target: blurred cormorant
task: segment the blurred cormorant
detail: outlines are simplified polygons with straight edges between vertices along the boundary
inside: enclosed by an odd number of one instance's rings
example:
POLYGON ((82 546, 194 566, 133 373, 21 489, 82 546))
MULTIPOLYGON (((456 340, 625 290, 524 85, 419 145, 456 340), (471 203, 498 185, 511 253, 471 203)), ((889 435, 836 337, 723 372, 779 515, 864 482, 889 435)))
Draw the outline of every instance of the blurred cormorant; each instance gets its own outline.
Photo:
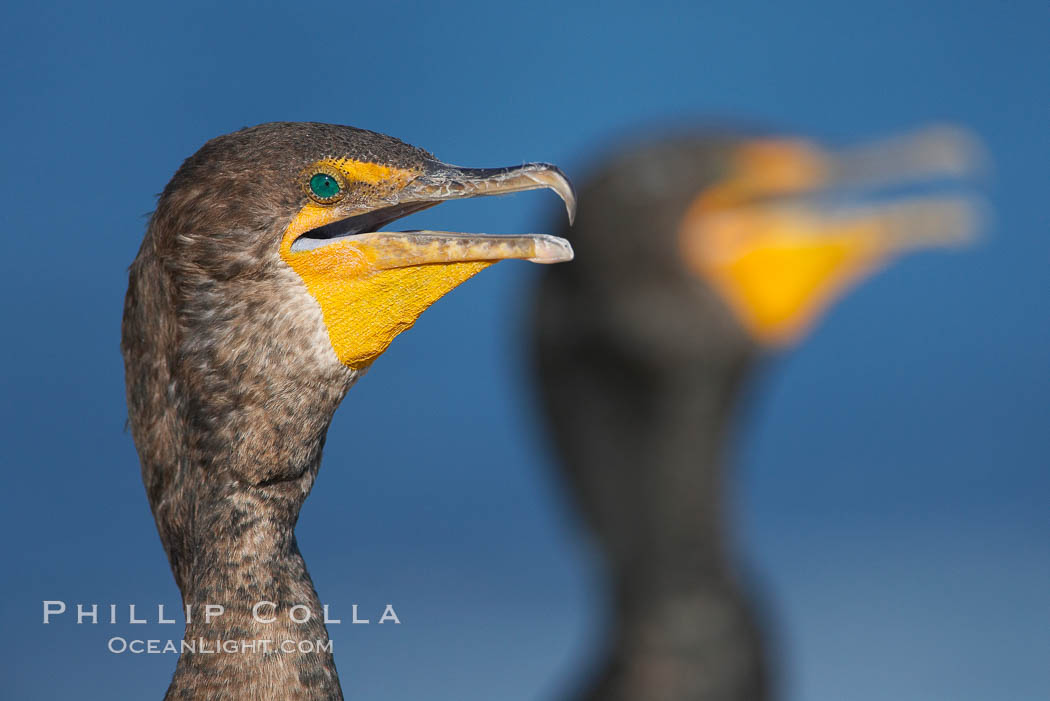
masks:
POLYGON ((762 352, 797 342, 825 308, 848 287, 906 249, 962 240, 970 228, 974 214, 966 199, 922 194, 906 198, 878 197, 889 186, 958 176, 970 170, 973 150, 966 135, 950 128, 936 128, 872 145, 832 153, 803 139, 707 132, 689 133, 643 141, 606 159, 582 185, 577 223, 569 235, 578 255, 576 263, 544 270, 536 302, 535 345, 542 400, 572 497, 606 565, 613 610, 606 651, 581 697, 598 701, 662 701, 755 700, 769 697, 770 675, 761 626, 729 548, 726 490, 727 447, 738 402, 762 352))

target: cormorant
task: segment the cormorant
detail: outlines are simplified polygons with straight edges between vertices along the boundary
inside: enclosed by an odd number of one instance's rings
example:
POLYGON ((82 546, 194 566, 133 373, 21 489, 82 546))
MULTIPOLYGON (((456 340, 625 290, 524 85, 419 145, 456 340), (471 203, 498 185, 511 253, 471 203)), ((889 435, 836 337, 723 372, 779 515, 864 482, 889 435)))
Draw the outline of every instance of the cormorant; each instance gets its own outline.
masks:
POLYGON ((608 569, 613 615, 605 655, 581 696, 596 701, 751 701, 769 697, 768 667, 759 626, 727 548, 725 502, 727 438, 745 384, 763 351, 795 343, 835 297, 904 249, 964 240, 974 214, 966 199, 926 194, 880 202, 871 197, 883 186, 961 176, 971 168, 973 151, 968 136, 950 128, 935 129, 834 153, 803 139, 710 132, 684 133, 641 142, 612 154, 584 182, 572 240, 580 259, 573 265, 544 270, 535 304, 535 351, 541 396, 572 497, 608 569))
POLYGON ((545 235, 496 236, 426 231, 378 232, 382 226, 443 201, 550 187, 565 201, 571 219, 576 201, 570 183, 556 166, 536 163, 497 169, 462 168, 441 163, 429 153, 388 136, 350 127, 311 123, 269 123, 213 139, 183 163, 161 195, 130 273, 122 330, 130 427, 139 453, 144 486, 185 607, 191 607, 183 643, 212 649, 231 640, 238 652, 181 654, 167 699, 342 699, 319 603, 293 534, 299 511, 315 480, 329 423, 344 394, 379 354, 433 302, 495 261, 514 258, 546 263, 570 260, 573 252, 565 240, 545 235))

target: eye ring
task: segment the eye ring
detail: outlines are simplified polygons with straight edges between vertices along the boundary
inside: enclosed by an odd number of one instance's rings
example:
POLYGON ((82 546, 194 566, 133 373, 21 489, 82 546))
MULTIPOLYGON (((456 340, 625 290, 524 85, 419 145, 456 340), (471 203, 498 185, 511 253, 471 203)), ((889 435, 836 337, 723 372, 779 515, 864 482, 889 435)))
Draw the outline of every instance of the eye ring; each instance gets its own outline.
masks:
POLYGON ((346 183, 343 174, 335 167, 325 164, 320 164, 306 170, 302 179, 302 186, 305 193, 312 199, 321 204, 332 204, 342 199, 346 192, 346 183))

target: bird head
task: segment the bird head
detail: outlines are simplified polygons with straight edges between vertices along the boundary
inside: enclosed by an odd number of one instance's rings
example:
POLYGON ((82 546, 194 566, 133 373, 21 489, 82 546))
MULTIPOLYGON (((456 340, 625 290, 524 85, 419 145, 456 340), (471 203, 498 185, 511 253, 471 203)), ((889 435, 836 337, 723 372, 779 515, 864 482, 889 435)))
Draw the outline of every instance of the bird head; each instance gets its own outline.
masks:
POLYGON ((584 180, 573 242, 582 264, 549 271, 540 324, 563 329, 548 336, 572 337, 574 323, 602 327, 608 343, 631 343, 640 357, 653 348, 653 356, 733 361, 755 349, 776 349, 798 342, 835 299, 900 253, 917 248, 961 244, 971 237, 977 217, 973 196, 944 193, 977 168, 980 153, 974 138, 957 128, 935 127, 861 146, 832 150, 803 138, 708 132, 664 136, 621 151, 584 180), (557 311, 578 298, 582 312, 557 311))
POLYGON ((504 258, 547 263, 571 259, 573 251, 565 240, 545 235, 497 236, 430 231, 394 232, 381 230, 396 219, 447 200, 548 188, 562 196, 571 216, 576 206, 572 186, 556 167, 539 163, 496 169, 470 169, 443 164, 429 153, 388 136, 350 127, 308 123, 271 123, 214 138, 183 163, 162 193, 130 273, 124 315, 122 348, 125 361, 130 424, 139 449, 151 502, 157 505, 170 498, 170 472, 186 454, 198 464, 217 463, 214 474, 232 474, 240 483, 290 484, 316 466, 332 415, 354 379, 434 302, 484 268, 504 258))
POLYGON ((923 192, 906 196, 893 190, 936 181, 949 181, 970 174, 978 165, 980 151, 973 136, 956 128, 937 127, 835 152, 805 139, 765 138, 742 140, 725 157, 721 179, 696 194, 682 215, 676 233, 678 247, 687 268, 701 276, 717 292, 750 335, 764 347, 780 347, 797 343, 837 298, 898 255, 914 249, 961 245, 972 239, 978 217, 972 196, 923 192))
MULTIPOLYGON (((549 188, 563 197, 571 217, 576 203, 570 183, 556 166, 537 163, 494 169, 463 168, 442 163, 426 151, 381 134, 350 127, 308 123, 272 123, 242 130, 210 141, 183 164, 162 195, 150 229, 158 254, 201 294, 193 303, 205 305, 198 311, 213 322, 224 317, 223 307, 242 303, 238 316, 243 325, 263 316, 250 313, 252 305, 269 305, 287 316, 312 306, 319 310, 327 342, 342 365, 359 370, 368 365, 433 302, 487 266, 505 258, 547 263, 570 260, 573 252, 565 240, 545 235, 500 236, 430 231, 392 232, 380 230, 400 218, 447 200, 549 188), (228 295, 226 299, 214 298, 220 288, 228 295)), ((275 329, 262 323, 246 330, 258 340, 275 329)))

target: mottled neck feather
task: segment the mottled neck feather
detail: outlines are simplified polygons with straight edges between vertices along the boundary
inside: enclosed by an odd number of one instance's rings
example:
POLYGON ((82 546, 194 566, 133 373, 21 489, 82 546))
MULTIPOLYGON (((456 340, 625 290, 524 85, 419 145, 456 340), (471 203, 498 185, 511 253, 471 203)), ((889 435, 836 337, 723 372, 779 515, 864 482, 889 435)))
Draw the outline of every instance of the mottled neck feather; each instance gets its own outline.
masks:
MULTIPOLYGON (((229 485, 208 485, 197 498, 194 526, 195 551, 183 597, 192 614, 186 628, 185 640, 207 650, 224 649, 223 653, 184 653, 180 659, 166 698, 335 699, 342 697, 324 620, 324 613, 292 532, 305 494, 300 485, 277 483, 263 486, 229 485), (207 621, 208 607, 223 606, 221 614, 207 621)), ((316 461, 308 472, 316 473, 316 461)))
POLYGON ((123 340, 130 424, 140 456, 144 483, 160 535, 185 604, 191 607, 183 644, 212 651, 226 643, 237 651, 184 653, 179 660, 167 699, 342 699, 320 605, 293 533, 300 509, 316 478, 324 439, 335 408, 357 375, 334 360, 303 358, 316 309, 305 309, 299 318, 284 305, 273 318, 239 320, 235 315, 265 314, 274 304, 252 306, 253 300, 273 294, 245 279, 225 288, 176 276, 153 252, 149 234, 131 270, 124 315, 123 340), (206 620, 208 606, 223 606, 223 613, 206 620), (270 332, 260 339, 259 324, 270 332), (214 306, 216 296, 226 306, 214 306))

